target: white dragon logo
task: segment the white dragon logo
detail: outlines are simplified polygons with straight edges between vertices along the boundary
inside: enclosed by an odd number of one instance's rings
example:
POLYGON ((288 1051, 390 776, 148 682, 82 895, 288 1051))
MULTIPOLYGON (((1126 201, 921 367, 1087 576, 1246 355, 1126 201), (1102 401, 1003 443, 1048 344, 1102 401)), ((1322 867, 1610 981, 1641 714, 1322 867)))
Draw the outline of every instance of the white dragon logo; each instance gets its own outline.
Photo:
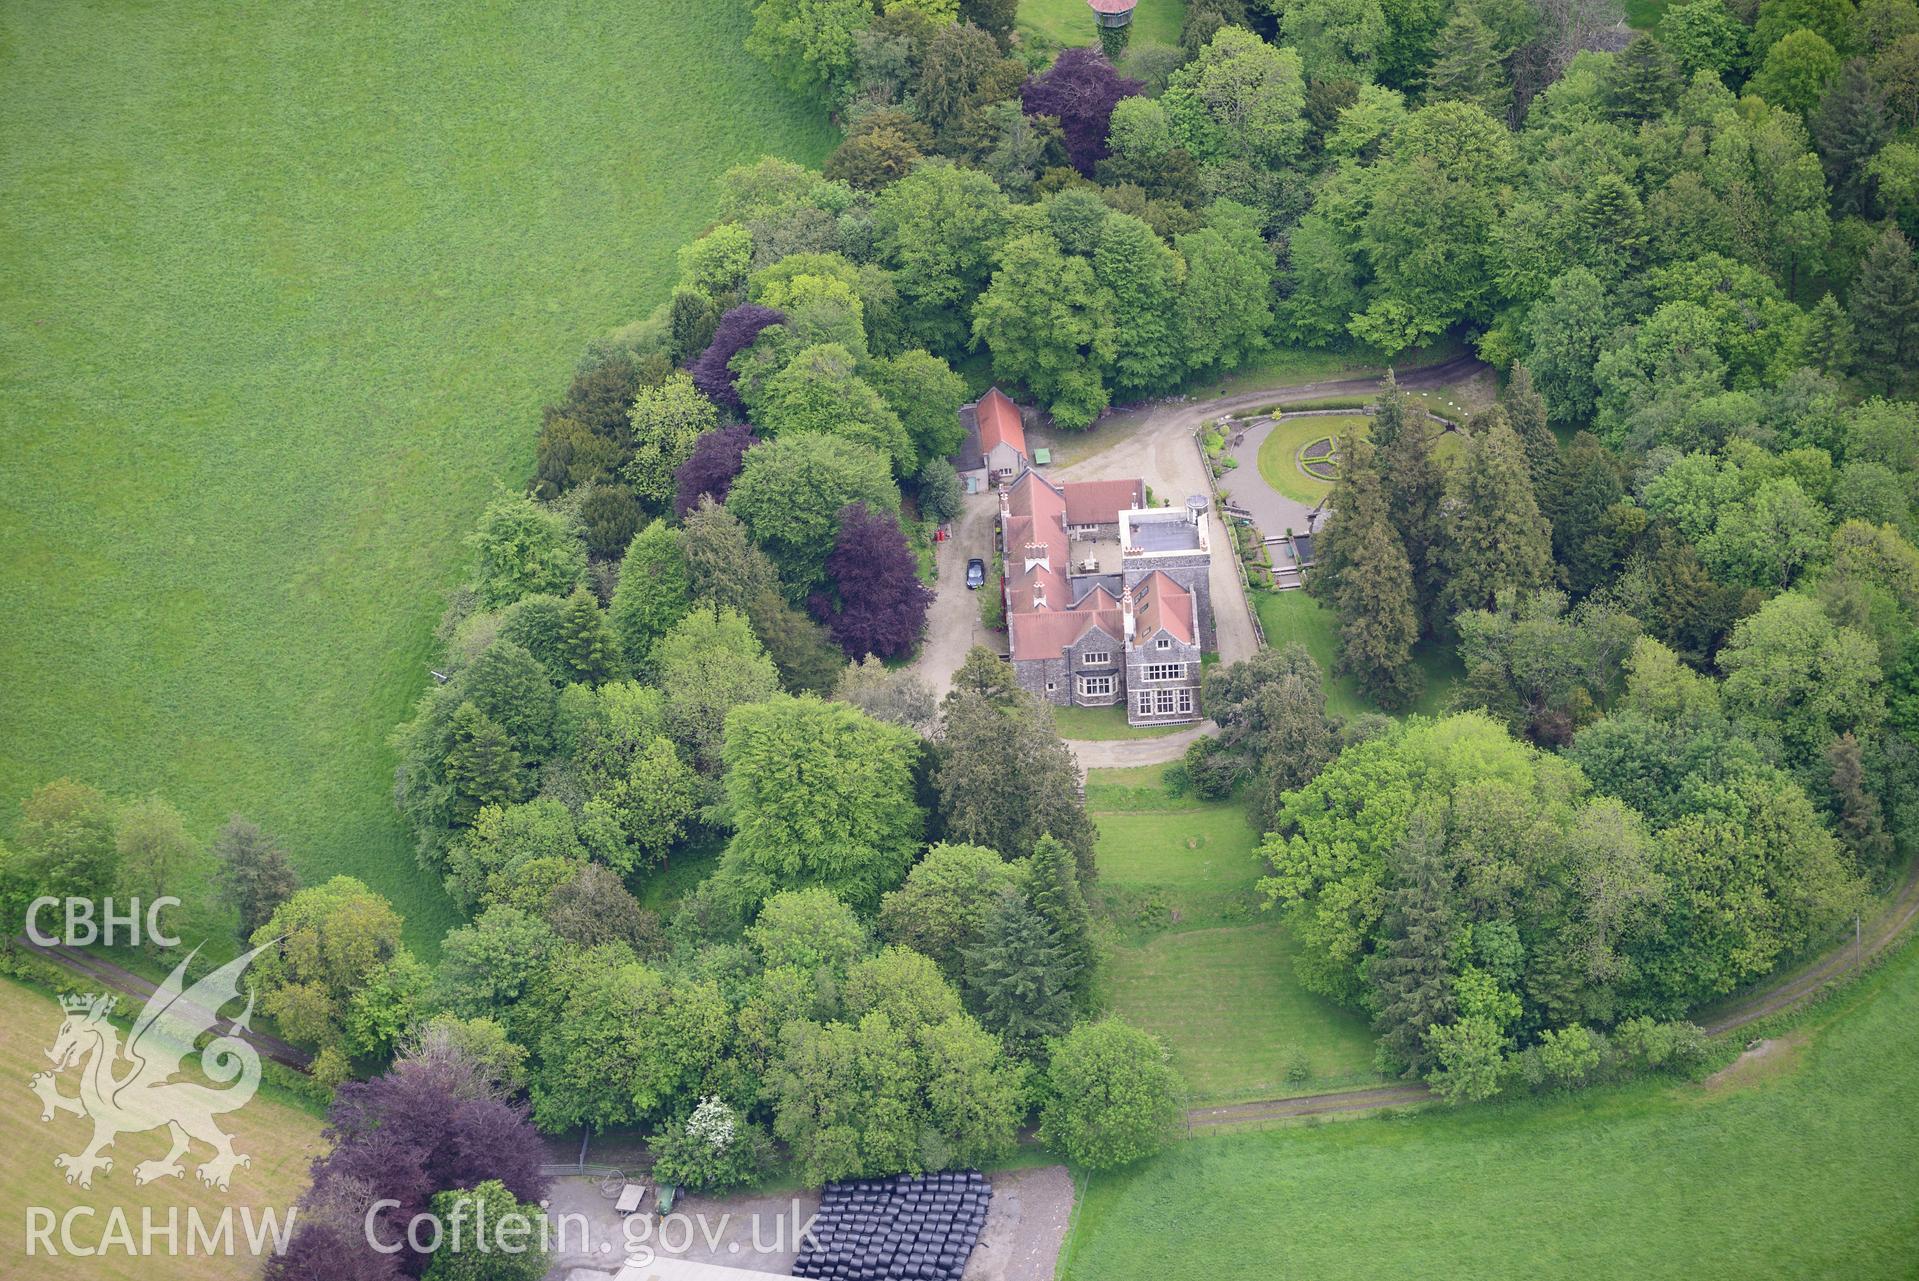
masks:
POLYGON ((172 1080, 200 1036, 216 1030, 218 1008, 240 996, 239 978, 249 964, 270 942, 225 964, 183 991, 183 975, 194 954, 189 954, 151 996, 131 1030, 124 1051, 109 1017, 116 999, 106 994, 62 997, 65 1019, 47 1056, 56 1066, 33 1076, 28 1085, 43 1103, 42 1121, 50 1121, 56 1111, 88 1117, 95 1123, 92 1139, 83 1152, 53 1158, 70 1183, 89 1188, 95 1172, 111 1172, 112 1159, 101 1154, 121 1134, 168 1128, 172 1147, 163 1159, 140 1162, 135 1168, 136 1184, 184 1174, 180 1160, 194 1138, 214 1147, 214 1157, 196 1170, 200 1180, 224 1191, 236 1166, 250 1166, 250 1158, 234 1151, 231 1138, 215 1124, 215 1116, 241 1108, 255 1093, 262 1073, 258 1053, 241 1035, 249 1026, 253 997, 227 1034, 216 1035, 199 1051, 200 1069, 214 1086, 195 1080, 172 1080), (83 1062, 78 1097, 63 1096, 56 1088, 56 1075, 83 1062))

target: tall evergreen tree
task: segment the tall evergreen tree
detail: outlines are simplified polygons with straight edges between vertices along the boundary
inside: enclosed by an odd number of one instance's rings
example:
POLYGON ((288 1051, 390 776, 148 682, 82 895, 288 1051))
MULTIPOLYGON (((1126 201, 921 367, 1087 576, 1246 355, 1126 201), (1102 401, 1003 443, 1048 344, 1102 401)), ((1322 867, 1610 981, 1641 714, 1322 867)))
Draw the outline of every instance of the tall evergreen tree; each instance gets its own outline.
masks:
POLYGON ((1536 493, 1545 491, 1552 485, 1559 460, 1558 442, 1548 426, 1549 414, 1544 398, 1538 391, 1531 374, 1525 365, 1516 362, 1511 369, 1509 382, 1502 400, 1509 423, 1522 442, 1536 493))
POLYGON ((1874 81, 1865 59, 1857 58, 1848 61, 1828 88, 1810 123, 1812 137, 1832 191, 1833 215, 1871 213, 1873 184, 1865 168, 1892 135, 1892 124, 1885 94, 1874 81))
POLYGON ((1452 518, 1437 552, 1444 579, 1440 602, 1447 620, 1463 610, 1490 608, 1501 589, 1525 591, 1549 585, 1553 572, 1551 529, 1539 510, 1522 445, 1497 406, 1489 414, 1486 429, 1473 437, 1465 460, 1454 475, 1451 496, 1452 518))
POLYGON ((1887 830, 1879 799, 1868 789, 1861 747, 1856 737, 1849 732, 1838 736, 1826 751, 1826 758, 1831 771, 1829 785, 1838 810, 1838 833, 1859 864, 1866 868, 1884 867, 1891 862, 1894 844, 1887 830))
POLYGON ((1077 863, 1070 849, 1047 834, 1036 843, 1030 864, 1031 905, 1059 943, 1063 960, 1073 971, 1071 987, 1076 1004, 1084 1008, 1091 990, 1091 980, 1096 967, 1091 914, 1081 887, 1077 863))
POLYGON ((731 510, 705 498, 686 519, 679 536, 689 593, 693 599, 745 613, 764 593, 779 591, 778 572, 765 552, 753 543, 742 521, 731 510))
POLYGON ((1255 720, 1262 731, 1259 775, 1265 792, 1258 800, 1256 818, 1262 830, 1269 830, 1285 794, 1308 784, 1334 755, 1331 726, 1327 718, 1323 683, 1316 663, 1305 654, 1305 665, 1263 686, 1256 696, 1255 720))
POLYGON ((1427 96, 1430 101, 1461 101, 1477 105, 1495 120, 1506 121, 1512 106, 1512 84, 1500 56, 1496 37, 1469 6, 1460 5, 1437 35, 1434 58, 1426 73, 1427 96))
POLYGON ((1642 31, 1634 36, 1612 65, 1608 96, 1614 113, 1625 120, 1635 122, 1655 120, 1664 115, 1677 99, 1682 83, 1678 70, 1658 40, 1642 31))
POLYGON ((1573 440, 1553 485, 1546 491, 1550 496, 1550 521, 1553 552, 1566 577, 1568 587, 1576 597, 1583 597, 1610 579, 1616 556, 1609 511, 1625 492, 1616 456, 1590 432, 1580 432, 1573 440))
POLYGON ((1915 269, 1911 245, 1897 227, 1889 225, 1868 253, 1851 288, 1849 300, 1863 377, 1889 391, 1910 377, 1919 363, 1919 270, 1915 269))
POLYGON ((562 622, 557 656, 564 670, 557 674, 572 682, 599 685, 618 671, 618 644, 598 603, 582 584, 569 596, 562 622))
POLYGON ((1614 173, 1601 173, 1587 182, 1575 212, 1576 242, 1580 248, 1579 261, 1607 281, 1618 281, 1642 267, 1648 238, 1643 202, 1631 184, 1614 173))
POLYGON ((1856 357, 1856 339, 1852 321, 1831 292, 1827 292, 1809 314, 1803 345, 1803 356, 1809 364, 1823 372, 1841 377, 1851 369, 1856 357))
POLYGON ((1324 549, 1312 579, 1314 594, 1331 604, 1340 622, 1340 670, 1354 676, 1367 696, 1386 708, 1402 707, 1419 693, 1420 674, 1411 657, 1419 632, 1412 576, 1405 549, 1396 530, 1371 442, 1357 438, 1341 443, 1340 473, 1332 497, 1334 517, 1320 538, 1324 549))
POLYGON ((1424 1038, 1429 1027, 1448 1022, 1456 1010, 1450 958, 1454 923, 1450 876, 1444 862, 1444 832, 1439 822, 1423 812, 1414 814, 1394 855, 1393 882, 1382 924, 1382 943, 1368 970, 1377 1009, 1374 1026, 1382 1047, 1404 1066, 1408 1075, 1419 1075, 1429 1060, 1424 1038))
POLYGON ((1021 895, 1008 892, 983 920, 978 943, 964 950, 967 994, 984 1027, 1000 1035, 1011 1051, 1028 1056, 1036 1055, 1047 1038, 1065 1034, 1073 1022, 1073 985, 1078 974, 1054 932, 1021 895))
MULTIPOLYGON (((1011 859, 1030 855, 1041 837, 1049 834, 1072 851, 1084 883, 1094 877, 1094 828, 1081 800, 1079 767, 1059 737, 1047 709, 1019 689, 984 692, 969 687, 968 659, 944 703, 934 779, 946 839, 986 846, 1011 859)), ((1008 666, 987 653, 987 661, 1004 671, 1008 666)))
POLYGON ((1410 566, 1415 593, 1416 621, 1430 618, 1440 587, 1431 563, 1432 552, 1441 537, 1440 505, 1443 497, 1443 477, 1430 445, 1431 428, 1425 412, 1398 389, 1395 375, 1389 370, 1382 393, 1376 404, 1370 436, 1387 507, 1410 566))
POLYGON ((237 911, 241 936, 248 937, 269 919, 278 906, 299 889, 300 881, 284 848, 255 824, 236 814, 229 819, 212 841, 210 852, 218 862, 221 884, 237 911))
POLYGON ((500 725, 471 702, 465 702, 455 711, 450 728, 448 752, 442 769, 451 798, 447 812, 455 826, 469 825, 481 809, 489 805, 504 805, 520 798, 520 757, 500 725))

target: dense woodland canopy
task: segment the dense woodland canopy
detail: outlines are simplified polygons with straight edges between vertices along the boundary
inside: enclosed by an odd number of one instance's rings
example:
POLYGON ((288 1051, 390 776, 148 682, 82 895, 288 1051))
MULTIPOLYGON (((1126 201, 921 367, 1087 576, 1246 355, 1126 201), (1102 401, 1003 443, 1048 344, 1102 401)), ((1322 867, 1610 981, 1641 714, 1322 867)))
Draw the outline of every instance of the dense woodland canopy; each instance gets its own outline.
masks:
MULTIPOLYGON (((1346 443, 1312 589, 1338 616, 1340 667, 1385 712, 1418 695, 1420 651, 1454 650, 1465 670, 1443 719, 1330 718, 1314 660, 1284 647, 1208 675, 1205 701, 1222 728, 1174 771, 1175 785, 1246 799, 1266 833, 1264 898, 1292 921, 1306 985, 1376 1019, 1382 1068, 1426 1074, 1454 1099, 1683 1061, 1697 1043, 1687 1015, 1826 941, 1885 881, 1919 830, 1919 405, 1919 11, 1910 0, 1689 0, 1632 36, 1599 0, 1195 0, 1178 48, 1109 58, 1015 39, 1004 0, 760 0, 750 48, 842 123, 846 139, 819 173, 770 157, 726 174, 711 227, 680 251, 678 287, 656 312, 595 342, 542 422, 529 490, 491 503, 470 539, 474 570, 445 615, 441 676, 395 733, 395 798, 431 874, 467 915, 430 969, 403 948, 392 909, 346 877, 301 890, 271 838, 239 819, 215 843, 245 931, 298 942, 258 970, 263 1009, 330 1085, 399 1065, 378 1085, 343 1089, 329 1178, 367 1162, 354 1128, 389 1107, 424 1149, 445 1137, 423 1118, 453 1097, 477 1135, 643 1128, 667 1168, 699 1187, 751 1181, 777 1138, 807 1180, 994 1161, 1026 1124, 1083 1165, 1123 1164, 1163 1142, 1177 1087, 1151 1038, 1098 1015, 1093 828, 1052 720, 985 650, 970 655, 945 700, 880 661, 912 653, 928 607, 921 573, 930 527, 958 513, 956 409, 991 378, 1036 400, 1065 429, 1284 347, 1326 347, 1387 361, 1434 343, 1467 342, 1500 373, 1504 392, 1441 461, 1426 413, 1388 385, 1367 440, 1346 443), (712 874, 655 892, 694 858, 712 874)), ((121 804, 63 780, 34 794, 0 868, 8 897, 162 885, 192 845, 163 801, 121 804)), ((402 1195, 535 1199, 538 1179, 454 1148, 402 1195)), ((321 1215, 301 1257, 320 1270, 329 1252, 321 1215)))

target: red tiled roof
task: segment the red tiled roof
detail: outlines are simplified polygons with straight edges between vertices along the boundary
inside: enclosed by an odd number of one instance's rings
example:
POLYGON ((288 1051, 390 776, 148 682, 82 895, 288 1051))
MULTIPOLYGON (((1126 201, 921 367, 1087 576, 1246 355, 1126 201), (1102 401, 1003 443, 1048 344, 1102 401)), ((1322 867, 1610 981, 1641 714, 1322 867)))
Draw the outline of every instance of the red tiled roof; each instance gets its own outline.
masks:
POLYGON ((1002 442, 1009 444, 1022 456, 1028 455, 1020 411, 1011 400, 994 386, 977 403, 976 416, 982 452, 989 452, 1002 442))
POLYGON ((1136 8, 1137 0, 1089 0, 1090 5, 1094 12, 1104 14, 1116 14, 1129 12, 1136 8))
POLYGON ((1066 519, 1070 525, 1117 524, 1120 511, 1144 506, 1144 488, 1142 480, 1134 479, 1073 482, 1064 485, 1066 519))
POLYGON ((1118 609, 1082 609, 1029 611, 1009 615, 1010 648, 1014 658, 1027 659, 1057 658, 1065 648, 1078 641, 1096 626, 1112 638, 1116 646, 1123 642, 1123 623, 1118 609))
MULTIPOLYGON (((1013 659, 1053 659, 1097 625, 1118 644, 1123 643, 1124 627, 1117 597, 1096 585, 1075 605, 1068 573, 1071 548, 1068 524, 1113 523, 1121 504, 1138 506, 1144 495, 1141 481, 1103 481, 1057 486, 1036 472, 1028 470, 1006 489, 1002 528, 1010 649, 1013 659), (1043 549, 1046 564, 1026 568, 1027 548, 1043 549), (1043 607, 1034 605, 1036 589, 1045 601, 1043 607)), ((1190 597, 1174 580, 1156 571, 1135 592, 1148 589, 1157 614, 1168 615, 1167 631, 1191 644, 1190 597)))
POLYGON ((1136 635, 1141 641, 1162 629, 1184 644, 1194 644, 1192 595, 1163 571, 1154 571, 1134 586, 1136 635))

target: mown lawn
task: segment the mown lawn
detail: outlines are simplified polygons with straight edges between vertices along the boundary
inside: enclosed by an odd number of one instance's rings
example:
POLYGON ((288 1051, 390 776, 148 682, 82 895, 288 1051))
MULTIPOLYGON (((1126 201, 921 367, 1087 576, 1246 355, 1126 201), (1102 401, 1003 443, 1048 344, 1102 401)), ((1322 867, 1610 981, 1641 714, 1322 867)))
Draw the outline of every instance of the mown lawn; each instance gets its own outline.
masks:
POLYGON ((1099 741, 1118 739, 1158 737, 1191 729, 1191 724, 1134 726, 1128 723, 1125 707, 1122 703, 1107 707, 1088 707, 1072 706, 1051 708, 1060 737, 1070 740, 1099 741))
MULTIPOLYGON (((1269 646, 1303 643, 1327 675, 1327 704, 1329 712, 1348 717, 1377 710, 1361 694, 1352 677, 1332 675, 1338 656, 1337 620, 1332 612, 1304 590, 1279 592, 1256 590, 1251 595, 1269 646)), ((1464 673, 1453 650, 1426 643, 1415 650, 1415 661, 1425 677, 1424 691, 1407 712, 1435 716, 1446 709, 1454 684, 1464 673)))
POLYGON ((1365 415, 1315 414, 1284 418, 1276 422, 1258 449, 1257 464, 1261 478, 1282 495, 1310 506, 1318 504, 1331 490, 1332 482, 1306 474, 1299 466, 1299 449, 1329 436, 1335 438, 1335 450, 1339 439, 1363 438, 1369 436, 1371 418, 1365 415))
MULTIPOLYGON (((63 773, 121 792, 162 791, 202 835, 239 810, 283 836, 309 881, 350 872, 392 898, 425 951, 453 918, 439 890, 421 877, 390 803, 388 733, 426 683, 431 631, 467 557, 460 540, 489 496, 526 475, 541 402, 560 393, 585 342, 664 298, 678 245, 710 220, 715 176, 767 151, 817 163, 833 139, 817 110, 782 92, 743 50, 747 6, 659 0, 612 6, 586 3, 346 6, 19 0, 0 14, 6 140, 0 159, 0 413, 10 481, 1 495, 0 805, 63 773)), ((201 884, 187 885, 189 937, 225 931, 201 884)))
POLYGON ((1910 947, 1857 989, 1807 1017, 1804 1045, 1775 1069, 1715 1087, 1655 1081, 1532 1102, 1188 1140, 1161 1157, 1120 1173, 1092 1178, 1061 1267, 1064 1278, 1110 1281, 1178 1276, 1237 1279, 1626 1277, 1683 1281, 1767 1277, 1910 1278, 1919 1233, 1919 1113, 1919 949, 1910 947))
POLYGON ((1372 1083, 1373 1035, 1365 1018, 1305 991, 1296 980, 1292 958, 1297 946, 1288 930, 1275 919, 1252 924, 1166 933, 1139 947, 1116 949, 1109 962, 1109 978, 1118 1014, 1164 1038, 1193 1102, 1202 1103, 1278 1097, 1342 1085, 1372 1083))
MULTIPOLYGON (((182 1160, 184 1174, 136 1186, 135 1165, 164 1157, 170 1144, 165 1129, 122 1134, 108 1151, 113 1168, 95 1176, 90 1190, 67 1184, 53 1157, 81 1152, 92 1133, 91 1121, 62 1112, 42 1123, 39 1102, 26 1088, 29 1077, 50 1067, 44 1053, 54 1042, 64 1014, 51 996, 9 980, 0 980, 0 1075, 8 1084, 10 1096, 0 1111, 0 1142, 9 1158, 0 1169, 0 1200, 9 1220, 1 1247, 19 1270, 6 1275, 109 1281, 161 1281, 259 1277, 261 1261, 250 1253, 185 1255, 188 1208, 196 1210, 208 1231, 216 1230, 221 1211, 231 1205, 236 1244, 244 1240, 240 1209, 271 1210, 283 1224, 290 1206, 307 1187, 310 1162, 324 1150, 319 1118, 267 1091, 219 1120, 251 1164, 235 1170, 226 1193, 209 1188, 196 1177, 196 1167, 213 1155, 210 1147, 196 1141, 182 1160), (170 1210, 178 1214, 180 1253, 133 1257, 119 1247, 99 1257, 47 1256, 43 1249, 27 1260, 26 1218, 28 1207, 43 1207, 58 1221, 76 1207, 92 1208, 72 1221, 76 1246, 99 1243, 112 1207, 122 1208, 138 1241, 142 1208, 151 1208, 156 1225, 164 1226, 170 1210)), ((58 1091, 69 1098, 78 1095, 78 1069, 56 1077, 58 1091)), ((185 1079, 195 1079, 191 1059, 185 1079)))
POLYGON ((1118 1013, 1164 1038, 1193 1102, 1217 1102, 1301 1092, 1368 1076, 1373 1040, 1363 1019, 1303 990, 1294 976, 1291 935, 1276 919, 1257 912, 1258 836, 1242 804, 1171 797, 1162 786, 1163 766, 1090 772, 1087 799, 1099 828, 1097 899, 1112 926, 1112 947, 1102 972, 1103 994, 1118 1013))

